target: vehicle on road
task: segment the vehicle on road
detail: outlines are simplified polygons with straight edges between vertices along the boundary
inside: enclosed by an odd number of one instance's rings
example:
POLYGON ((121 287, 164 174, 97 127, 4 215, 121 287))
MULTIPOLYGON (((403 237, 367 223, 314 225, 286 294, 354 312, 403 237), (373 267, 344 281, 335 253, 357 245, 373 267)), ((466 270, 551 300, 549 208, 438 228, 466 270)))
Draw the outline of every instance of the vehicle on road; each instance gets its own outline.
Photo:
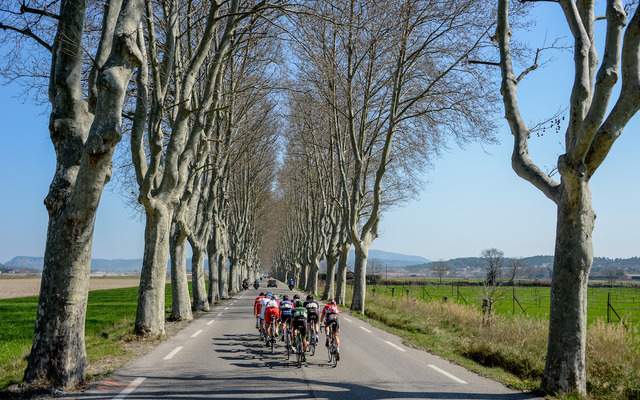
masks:
POLYGON ((277 287, 277 281, 274 279, 270 279, 267 284, 267 287, 277 287))

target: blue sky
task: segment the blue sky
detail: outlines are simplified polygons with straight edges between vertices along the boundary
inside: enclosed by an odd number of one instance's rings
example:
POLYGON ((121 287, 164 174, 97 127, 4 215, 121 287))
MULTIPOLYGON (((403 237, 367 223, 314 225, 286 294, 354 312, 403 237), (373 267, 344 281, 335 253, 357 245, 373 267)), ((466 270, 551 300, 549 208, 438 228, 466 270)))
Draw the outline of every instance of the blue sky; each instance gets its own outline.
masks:
MULTIPOLYGON (((434 164, 435 168, 424 177, 429 183, 418 200, 386 213, 381 224, 381 234, 371 247, 381 250, 421 256, 434 260, 478 256, 483 249, 496 247, 510 257, 554 254, 556 206, 534 187, 517 176, 510 167, 512 139, 504 120, 500 119, 499 137, 501 144, 492 146, 473 144, 461 149, 453 145, 434 164)), ((55 167, 55 154, 48 135, 48 116, 42 110, 15 98, 16 86, 0 87, 0 139, 0 262, 6 262, 16 256, 43 256, 48 214, 43 204, 55 167)), ((599 257, 622 258, 640 256, 640 213, 637 206, 640 192, 640 118, 636 116, 627 127, 602 166, 591 180, 592 198, 597 217, 594 234, 594 254, 599 257)), ((93 257, 109 259, 124 258, 142 258, 144 226, 110 189, 110 183, 104 193, 98 212, 93 243, 93 257)), ((572 55, 564 53, 551 65, 530 75, 519 87, 519 99, 523 116, 528 120, 535 121, 550 115, 566 105, 572 80, 572 55)), ((532 157, 544 171, 551 169, 562 152, 561 139, 556 133, 548 133, 541 137, 533 137, 529 144, 532 157)), ((535 32, 528 35, 533 46, 538 45, 544 35, 567 35, 562 31, 548 31, 565 25, 559 19, 559 7, 552 3, 542 3, 537 11, 549 26, 539 25, 535 32)))

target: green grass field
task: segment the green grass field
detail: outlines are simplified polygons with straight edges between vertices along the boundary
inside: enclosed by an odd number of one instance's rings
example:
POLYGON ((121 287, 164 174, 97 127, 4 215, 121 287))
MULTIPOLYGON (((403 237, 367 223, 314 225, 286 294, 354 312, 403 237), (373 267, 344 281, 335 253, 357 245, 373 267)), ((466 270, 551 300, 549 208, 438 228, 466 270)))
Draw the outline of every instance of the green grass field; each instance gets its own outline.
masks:
MULTIPOLYGON (((89 363, 104 357, 117 356, 124 351, 122 347, 118 345, 123 338, 132 334, 137 307, 138 287, 132 287, 119 289, 99 290, 89 292, 85 329, 85 339, 88 359, 89 363)), ((37 308, 37 297, 22 297, 24 298, 4 299, 0 300, 0 334, 0 390, 4 390, 10 384, 21 382, 27 362, 27 358, 31 348, 37 308)), ((168 283, 165 294, 165 303, 168 316, 172 302, 170 286, 168 283)))
MULTIPOLYGON (((600 319, 611 322, 619 322, 621 318, 626 324, 640 324, 640 287, 615 287, 611 288, 589 287, 588 292, 588 320, 590 324, 600 319)), ((368 285, 368 295, 372 295, 375 288, 375 295, 394 296, 407 296, 428 301, 441 301, 443 297, 458 304, 463 304, 482 309, 482 299, 489 297, 483 286, 476 286, 458 285, 454 282, 440 284, 430 281, 425 281, 422 285, 368 285)), ((499 314, 525 315, 541 319, 548 319, 549 315, 550 293, 550 287, 512 286, 504 286, 497 289, 494 295, 495 301, 493 311, 499 314)))

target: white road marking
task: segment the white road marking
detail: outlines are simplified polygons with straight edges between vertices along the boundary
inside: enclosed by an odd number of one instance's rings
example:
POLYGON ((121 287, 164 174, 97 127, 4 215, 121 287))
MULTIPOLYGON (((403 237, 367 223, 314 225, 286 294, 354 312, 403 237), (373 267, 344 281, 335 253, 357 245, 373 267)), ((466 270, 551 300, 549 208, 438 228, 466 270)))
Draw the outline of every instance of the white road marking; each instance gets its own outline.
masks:
POLYGON ((228 310, 229 308, 230 307, 225 307, 224 310, 228 310))
POLYGON ((467 384, 467 382, 443 370, 433 365, 429 364, 428 366, 446 376, 459 383, 463 384, 467 384))
POLYGON ((201 333, 203 332, 203 330, 200 330, 196 331, 193 335, 192 333, 191 338, 195 338, 196 337, 201 333))
POLYGON ((124 390, 122 390, 115 398, 114 396, 113 400, 118 399, 123 399, 125 398, 137 388, 141 383, 145 381, 146 377, 139 377, 133 380, 124 390))
POLYGON ((403 352, 406 352, 407 350, 400 347, 393 343, 389 341, 386 341, 384 342, 390 345, 403 352))
POLYGON ((217 317, 218 316, 219 317, 223 315, 223 314, 222 312, 218 313, 217 317))
POLYGON ((361 329, 369 333, 372 333, 372 331, 368 330, 369 329, 362 327, 364 326, 359 326, 360 328, 361 329))
POLYGON ((212 320, 210 321, 205 325, 210 325, 216 320, 212 320))
POLYGON ((344 317, 345 320, 349 322, 353 322, 351 319, 344 317))
POLYGON ((177 353, 183 349, 183 346, 178 346, 171 352, 166 356, 162 359, 164 360, 168 360, 174 357, 177 353))

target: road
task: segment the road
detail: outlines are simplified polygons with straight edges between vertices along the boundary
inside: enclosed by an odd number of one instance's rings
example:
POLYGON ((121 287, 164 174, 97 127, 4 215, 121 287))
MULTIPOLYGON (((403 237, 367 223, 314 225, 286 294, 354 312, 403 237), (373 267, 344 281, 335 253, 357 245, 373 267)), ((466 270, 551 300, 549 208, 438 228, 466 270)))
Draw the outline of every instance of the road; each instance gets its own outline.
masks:
MULTIPOLYGON (((148 353, 108 378, 95 383, 82 395, 75 394, 74 399, 330 399, 494 399, 502 400, 533 399, 531 395, 511 390, 501 384, 479 376, 441 358, 422 351, 404 346, 399 338, 366 323, 343 311, 341 319, 341 360, 335 368, 329 364, 326 350, 322 344, 314 356, 301 368, 297 368, 294 357, 287 361, 283 346, 279 341, 273 354, 259 341, 252 312, 253 302, 259 291, 251 289, 222 302, 210 312, 189 324, 186 328, 148 353)), ((293 293, 281 284, 273 293, 293 293)))

